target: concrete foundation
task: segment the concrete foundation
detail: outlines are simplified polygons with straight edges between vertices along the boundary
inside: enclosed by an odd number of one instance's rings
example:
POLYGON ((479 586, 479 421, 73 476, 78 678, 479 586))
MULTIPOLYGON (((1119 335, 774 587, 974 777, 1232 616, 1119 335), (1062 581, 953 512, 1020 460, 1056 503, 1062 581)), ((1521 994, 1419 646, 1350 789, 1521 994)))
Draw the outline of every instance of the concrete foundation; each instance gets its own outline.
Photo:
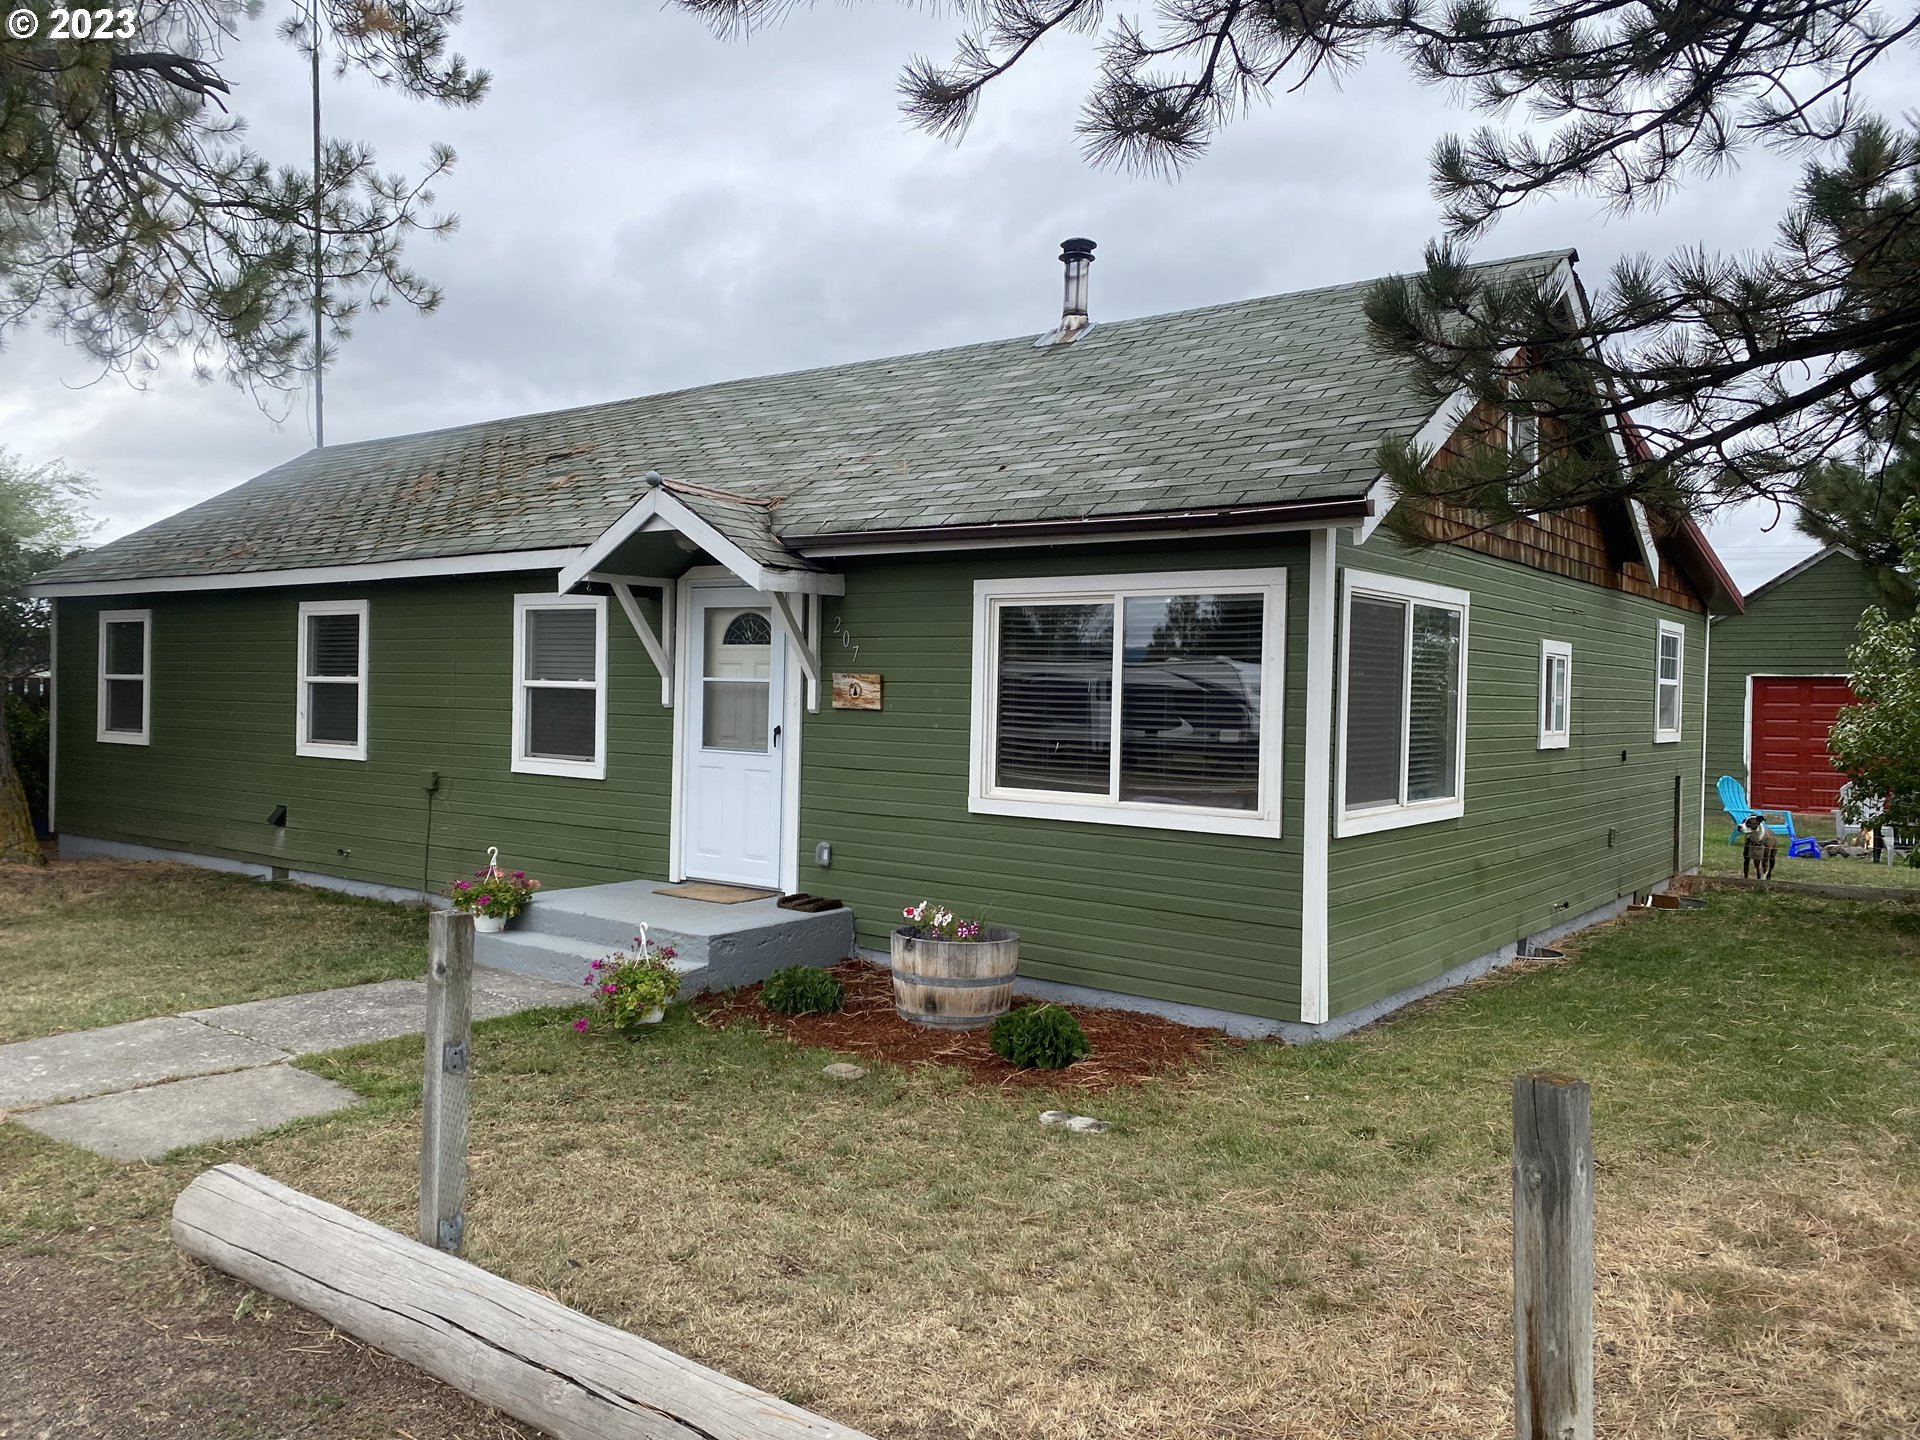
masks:
MULTIPOLYGON (((1633 896, 1622 897, 1565 922, 1468 961, 1406 989, 1316 1025, 1158 999, 1102 989, 1021 976, 1016 985, 1017 997, 1148 1014, 1184 1025, 1217 1030, 1240 1038, 1278 1038, 1296 1044, 1335 1039, 1371 1024, 1418 1000, 1469 983, 1571 933, 1619 917, 1633 904, 1633 896)), ((858 957, 885 967, 891 963, 889 954, 861 946, 858 957)), ((1666 891, 1667 884, 1652 887, 1657 894, 1666 891)))

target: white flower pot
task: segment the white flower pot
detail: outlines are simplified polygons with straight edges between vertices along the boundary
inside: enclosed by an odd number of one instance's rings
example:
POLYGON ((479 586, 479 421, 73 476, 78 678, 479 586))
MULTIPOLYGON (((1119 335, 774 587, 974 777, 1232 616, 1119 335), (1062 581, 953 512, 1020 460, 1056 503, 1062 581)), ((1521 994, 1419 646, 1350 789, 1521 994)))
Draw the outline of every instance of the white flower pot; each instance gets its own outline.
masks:
POLYGON ((483 933, 497 933, 504 930, 508 922, 507 917, 495 915, 477 915, 473 916, 476 932, 483 933))
POLYGON ((647 1024, 659 1024, 664 1018, 664 1007, 656 1006, 640 1018, 640 1023, 647 1024))

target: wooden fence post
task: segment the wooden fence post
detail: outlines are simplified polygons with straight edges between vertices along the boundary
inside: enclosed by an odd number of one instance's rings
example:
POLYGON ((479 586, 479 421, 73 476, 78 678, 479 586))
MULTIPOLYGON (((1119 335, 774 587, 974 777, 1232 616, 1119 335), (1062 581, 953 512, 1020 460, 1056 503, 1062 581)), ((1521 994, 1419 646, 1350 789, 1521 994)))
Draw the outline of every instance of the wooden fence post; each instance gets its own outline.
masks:
POLYGON ((1515 1403, 1517 1440, 1593 1440, 1593 1347, 1592 1162, 1589 1085, 1582 1081, 1547 1073, 1516 1076, 1513 1087, 1513 1198, 1515 1403))
POLYGON ((430 914, 421 1147, 421 1181, 419 1207, 419 1238, 423 1244, 457 1254, 463 1249, 471 1025, 471 987, 475 929, 471 914, 441 910, 430 914))

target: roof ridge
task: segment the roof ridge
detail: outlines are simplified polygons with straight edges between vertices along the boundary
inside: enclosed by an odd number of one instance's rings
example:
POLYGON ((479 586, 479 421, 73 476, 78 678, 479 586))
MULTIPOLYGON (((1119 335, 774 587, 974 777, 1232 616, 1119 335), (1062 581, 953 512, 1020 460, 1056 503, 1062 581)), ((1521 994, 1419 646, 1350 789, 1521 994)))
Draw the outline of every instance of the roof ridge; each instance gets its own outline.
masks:
MULTIPOLYGON (((392 444, 496 426, 507 426, 613 409, 645 400, 662 400, 762 382, 787 380, 834 372, 844 373, 942 355, 958 355, 1002 346, 1031 343, 1035 335, 1022 334, 981 341, 902 352, 858 360, 778 370, 575 405, 335 444, 324 448, 330 453, 366 446, 392 444)), ((1098 322, 1091 326, 1076 351, 1097 335, 1107 344, 1116 330, 1249 307, 1274 301, 1303 298, 1357 289, 1416 272, 1396 271, 1359 280, 1279 292, 1098 322)), ((1577 254, 1571 246, 1468 264, 1470 269, 1491 269, 1549 260, 1561 261, 1577 254)), ((285 466, 322 453, 316 446, 281 463, 285 466)))

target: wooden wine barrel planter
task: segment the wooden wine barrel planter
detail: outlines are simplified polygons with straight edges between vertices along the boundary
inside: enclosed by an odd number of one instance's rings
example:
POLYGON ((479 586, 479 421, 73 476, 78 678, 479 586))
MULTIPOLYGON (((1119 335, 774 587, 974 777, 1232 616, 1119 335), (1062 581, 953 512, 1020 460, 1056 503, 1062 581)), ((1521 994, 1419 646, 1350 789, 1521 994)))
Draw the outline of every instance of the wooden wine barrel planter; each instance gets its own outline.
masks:
POLYGON ((892 977, 897 1013, 903 1019, 931 1028, 974 1029, 986 1026, 1010 1009, 1018 962, 1019 936, 1012 930, 988 926, 980 940, 957 941, 917 938, 903 927, 892 934, 892 977))

